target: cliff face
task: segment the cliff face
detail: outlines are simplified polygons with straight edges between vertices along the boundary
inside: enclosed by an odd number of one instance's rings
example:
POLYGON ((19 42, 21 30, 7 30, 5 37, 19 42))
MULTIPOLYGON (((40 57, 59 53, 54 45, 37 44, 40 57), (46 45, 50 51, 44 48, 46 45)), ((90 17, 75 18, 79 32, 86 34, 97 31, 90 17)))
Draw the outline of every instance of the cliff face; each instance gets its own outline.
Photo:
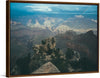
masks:
POLYGON ((42 40, 42 43, 38 45, 35 45, 33 48, 33 49, 36 53, 37 54, 42 52, 40 51, 44 52, 48 52, 50 50, 55 49, 56 43, 56 41, 54 37, 49 38, 44 40, 42 40))
POLYGON ((42 67, 43 70, 44 68, 43 73, 48 73, 52 72, 50 73, 57 72, 55 70, 59 68, 56 68, 55 64, 56 62, 54 61, 58 61, 58 63, 60 59, 65 59, 65 55, 63 53, 59 48, 55 48, 56 46, 56 39, 53 37, 49 37, 51 38, 48 38, 44 40, 41 41, 41 44, 40 44, 33 46, 33 49, 35 53, 34 54, 31 59, 31 61, 29 65, 31 73, 32 71, 33 73, 33 69, 36 73, 39 72, 41 73, 41 69, 40 69, 42 65, 43 69, 42 67), (46 64, 47 68, 49 64, 48 72, 44 71, 45 69, 45 65, 43 64, 46 64), (34 69, 33 66, 37 67, 34 69), (36 63, 37 66, 35 66, 36 63), (34 70, 38 69, 37 70, 37 71, 34 70), (53 70, 54 67, 54 72, 53 70), (37 62, 38 60, 38 64, 37 62))
POLYGON ((53 64, 50 62, 48 62, 44 64, 39 68, 35 71, 30 74, 38 74, 51 73, 60 73, 59 69, 53 64))
MULTIPOLYGON (((61 57, 65 58, 64 57, 64 55, 62 51, 58 49, 55 48, 56 44, 56 39, 53 37, 49 38, 44 40, 42 40, 42 43, 38 45, 35 45, 33 48, 33 49, 37 56, 38 55, 41 57, 39 58, 44 58, 42 57, 46 58, 43 60, 48 61, 52 60, 52 57, 56 58, 56 55, 55 54, 57 53, 61 55, 61 57)), ((34 55, 33 56, 34 58, 34 55)))
POLYGON ((68 50, 67 55, 63 53, 63 51, 58 48, 54 48, 56 47, 56 39, 53 37, 52 37, 44 40, 42 40, 42 43, 38 45, 35 45, 33 48, 33 49, 35 53, 32 58, 30 65, 30 67, 31 69, 34 65, 35 63, 37 66, 41 66, 40 67, 36 67, 36 68, 33 72, 33 69, 31 70, 32 72, 31 74, 35 74, 48 73, 53 73, 66 72, 70 72, 70 69, 67 68, 72 68, 74 71, 74 68, 70 66, 72 65, 69 63, 74 62, 76 62, 74 61, 78 62, 80 58, 76 51, 75 52, 71 50, 72 51, 68 50), (71 57, 70 59, 67 57, 71 57), (37 62, 38 60, 38 64, 36 64, 37 62))
MULTIPOLYGON (((79 51, 76 50, 75 52, 75 50, 71 48, 67 48, 66 52, 65 53, 60 49, 61 47, 60 48, 56 48, 56 38, 52 37, 45 39, 41 41, 41 44, 37 44, 33 46, 34 54, 33 52, 32 56, 29 55, 23 58, 21 58, 18 60, 17 61, 15 66, 12 71, 12 74, 16 75, 23 74, 23 75, 26 74, 37 74, 52 73, 57 73, 62 72, 60 73, 74 72, 85 71, 96 70, 96 68, 97 66, 92 63, 92 61, 87 58, 82 58, 79 51), (93 66, 94 66, 94 68, 90 68, 93 66)), ((71 46, 73 45, 71 44, 70 44, 71 46)))
POLYGON ((73 55, 75 57, 73 57, 70 59, 67 58, 71 56, 72 56, 70 52, 71 51, 68 51, 70 54, 67 53, 67 57, 68 56, 66 59, 66 54, 62 53, 64 52, 58 48, 54 48, 56 47, 56 39, 53 37, 49 37, 51 38, 48 38, 44 40, 41 41, 41 44, 36 44, 38 45, 33 46, 34 53, 32 57, 29 55, 23 58, 18 59, 15 66, 12 71, 12 74, 16 75, 21 74, 38 74, 49 73, 53 73, 66 72, 70 72, 68 68, 70 67, 71 69, 71 64, 69 62, 77 61, 74 59, 76 58, 77 60, 76 56, 73 55))

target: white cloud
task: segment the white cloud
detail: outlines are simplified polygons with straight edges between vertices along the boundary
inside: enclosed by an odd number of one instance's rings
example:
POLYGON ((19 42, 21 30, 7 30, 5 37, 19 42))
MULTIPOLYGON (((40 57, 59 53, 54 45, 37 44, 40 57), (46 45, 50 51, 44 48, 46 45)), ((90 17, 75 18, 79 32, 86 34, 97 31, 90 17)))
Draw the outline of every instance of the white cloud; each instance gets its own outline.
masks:
POLYGON ((75 17, 80 18, 84 18, 84 16, 82 15, 75 15, 75 17))
POLYGON ((91 19, 91 21, 95 22, 96 24, 97 22, 97 20, 91 19))
POLYGON ((25 6, 31 9, 31 11, 41 11, 45 12, 52 11, 52 10, 49 6, 39 5, 41 6, 37 5, 32 5, 28 6, 25 6))
POLYGON ((86 6, 80 5, 71 5, 57 4, 34 4, 26 6, 27 7, 28 7, 36 11, 37 8, 37 11, 52 11, 52 8, 56 8, 58 10, 73 11, 79 11, 80 9, 80 7, 89 7, 85 5, 86 6))
POLYGON ((86 8, 92 5, 64 5, 62 4, 58 6, 59 9, 67 11, 78 11, 82 9, 82 8, 86 8))
MULTIPOLYGON (((56 14, 60 13, 63 14, 87 14, 89 13, 85 13, 88 8, 89 7, 92 5, 72 5, 58 4, 33 4, 25 6, 25 7, 27 7, 28 12, 29 11, 35 11, 46 12, 50 12, 56 14), (83 8, 83 13, 80 13, 76 12, 78 13, 74 12, 73 13, 71 12, 67 12, 70 11, 82 11, 83 8), (84 11, 84 9, 85 9, 85 10, 84 11)), ((92 12, 91 12, 90 14, 96 14, 92 12)), ((78 15, 78 17, 79 17, 79 16, 78 15)))

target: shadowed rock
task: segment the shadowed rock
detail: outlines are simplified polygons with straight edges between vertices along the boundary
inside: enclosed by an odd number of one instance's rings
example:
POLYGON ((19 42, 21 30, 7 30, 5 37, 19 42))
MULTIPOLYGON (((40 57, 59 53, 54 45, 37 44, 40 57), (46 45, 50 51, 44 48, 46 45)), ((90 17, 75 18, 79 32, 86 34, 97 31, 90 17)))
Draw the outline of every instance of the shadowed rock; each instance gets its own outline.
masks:
POLYGON ((40 67, 40 68, 30 74, 37 74, 50 73, 59 73, 60 72, 58 68, 50 62, 48 62, 46 63, 40 67))

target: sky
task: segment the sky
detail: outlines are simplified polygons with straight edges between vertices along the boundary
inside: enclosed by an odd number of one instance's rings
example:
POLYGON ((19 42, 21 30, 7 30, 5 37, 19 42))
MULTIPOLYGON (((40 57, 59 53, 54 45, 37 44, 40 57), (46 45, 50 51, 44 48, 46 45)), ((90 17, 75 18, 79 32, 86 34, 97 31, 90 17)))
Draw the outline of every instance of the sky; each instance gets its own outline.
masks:
POLYGON ((32 3, 10 3, 11 14, 17 14, 19 12, 23 14, 27 13, 26 14, 28 13, 33 14, 65 14, 63 15, 67 14, 74 15, 72 14, 76 15, 74 14, 87 15, 97 15, 97 5, 80 5, 66 4, 46 4, 32 3))

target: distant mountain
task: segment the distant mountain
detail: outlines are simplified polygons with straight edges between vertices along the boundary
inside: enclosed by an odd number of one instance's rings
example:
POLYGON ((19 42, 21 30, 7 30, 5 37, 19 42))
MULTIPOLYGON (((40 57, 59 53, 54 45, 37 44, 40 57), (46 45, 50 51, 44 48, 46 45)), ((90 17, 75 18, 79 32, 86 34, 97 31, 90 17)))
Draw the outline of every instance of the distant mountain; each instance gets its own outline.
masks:
POLYGON ((86 18, 82 17, 72 17, 74 18, 69 18, 60 25, 65 25, 69 27, 69 29, 73 30, 77 32, 82 33, 86 32, 90 30, 93 30, 96 35, 97 33, 96 34, 97 30, 96 27, 97 29, 97 24, 96 20, 86 18))
POLYGON ((97 60, 97 53, 98 49, 97 45, 98 47, 97 43, 98 44, 97 40, 98 42, 97 38, 96 34, 95 36, 92 30, 88 31, 87 33, 78 35, 74 40, 74 42, 76 42, 84 45, 88 48, 89 56, 87 57, 91 58, 95 63, 97 60), (94 58, 93 59, 93 57, 94 57, 94 58))
POLYGON ((96 28, 97 26, 97 22, 96 22, 91 19, 86 18, 82 17, 84 18, 72 17, 74 18, 69 18, 61 24, 63 25, 67 25, 74 29, 81 29, 81 28, 85 29, 96 28))
POLYGON ((48 17, 43 18, 41 17, 39 18, 43 20, 41 25, 41 22, 40 24, 41 21, 39 21, 38 17, 35 21, 35 23, 32 23, 32 19, 31 18, 27 24, 27 26, 31 27, 35 27, 43 29, 48 29, 52 32, 56 33, 56 34, 60 33, 64 33, 69 30, 73 30, 77 32, 78 33, 82 33, 86 32, 90 30, 93 30, 96 35, 97 35, 97 28, 96 30, 97 26, 97 21, 92 19, 85 18, 81 16, 82 17, 76 16, 78 17, 69 18, 66 20, 58 18, 48 17))
POLYGON ((71 30, 67 31, 65 33, 61 34, 59 34, 55 36, 57 41, 57 46, 55 47, 59 48, 58 47, 62 48, 63 52, 65 52, 67 48, 67 43, 72 42, 73 39, 77 36, 76 32, 75 32, 71 30))
MULTIPOLYGON (((62 34, 56 35, 57 43, 57 48, 59 46, 63 49, 61 50, 66 50, 66 48, 71 48, 75 50, 76 51, 80 52, 82 58, 82 56, 84 56, 88 57, 92 59, 92 55, 93 56, 96 58, 97 56, 97 36, 95 35, 94 34, 92 30, 89 31, 85 33, 81 34, 78 35, 74 33, 76 32, 70 31, 68 31, 64 34, 62 34)), ((95 60, 97 59, 93 59, 93 60, 97 61, 95 60)))
POLYGON ((65 33, 66 31, 70 30, 70 27, 66 25, 61 25, 57 27, 56 27, 53 32, 57 34, 65 33))
MULTIPOLYGON (((90 70, 97 70, 98 64, 98 40, 96 34, 95 36, 92 30, 89 31, 85 33, 81 34, 79 34, 79 35, 74 33, 73 31, 68 32, 67 30, 67 32, 63 34, 59 34, 54 37, 56 37, 57 47, 56 45, 57 49, 59 46, 63 52, 66 53, 66 51, 69 47, 70 48, 75 51, 78 51, 80 55, 80 60, 81 64, 85 66, 85 67, 82 68, 86 70, 83 71, 90 70), (91 68, 92 66, 93 68, 94 69, 91 68)), ((73 63, 72 64, 73 66, 73 63)))
POLYGON ((16 24, 20 23, 18 24, 23 23, 21 24, 25 23, 24 27, 25 26, 27 26, 32 28, 36 27, 34 28, 47 29, 48 29, 52 32, 57 34, 60 33, 64 33, 68 30, 73 30, 77 32, 78 33, 82 33, 86 32, 90 30, 94 30, 92 31, 96 34, 94 35, 97 35, 97 20, 87 18, 81 15, 76 15, 71 18, 66 18, 66 19, 54 17, 51 17, 38 15, 34 16, 35 15, 31 16, 27 16, 19 17, 20 18, 15 17, 16 21, 12 22, 14 21, 12 19, 11 23, 14 24, 18 23, 16 24), (25 20, 22 20, 23 19, 25 20))
POLYGON ((39 19, 36 19, 34 24, 31 19, 28 21, 27 26, 32 28, 37 27, 35 28, 48 29, 53 32, 56 27, 65 20, 58 18, 60 19, 50 17, 46 17, 44 18, 40 17, 44 20, 41 25, 41 23, 40 23, 39 19))

